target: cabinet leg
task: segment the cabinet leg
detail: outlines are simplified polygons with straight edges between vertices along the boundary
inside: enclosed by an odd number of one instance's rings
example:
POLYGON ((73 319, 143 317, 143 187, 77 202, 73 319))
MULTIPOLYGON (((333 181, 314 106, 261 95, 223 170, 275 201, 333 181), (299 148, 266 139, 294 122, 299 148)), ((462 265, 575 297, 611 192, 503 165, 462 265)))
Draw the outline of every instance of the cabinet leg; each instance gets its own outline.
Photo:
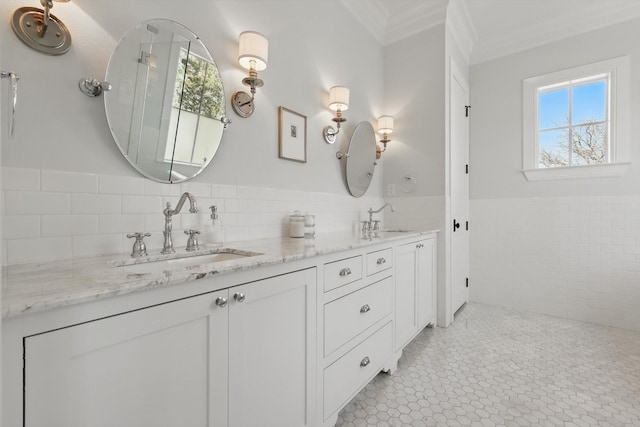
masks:
POLYGON ((382 371, 390 375, 394 375, 392 374, 397 370, 398 362, 402 354, 402 350, 396 352, 388 362, 383 366, 382 371))

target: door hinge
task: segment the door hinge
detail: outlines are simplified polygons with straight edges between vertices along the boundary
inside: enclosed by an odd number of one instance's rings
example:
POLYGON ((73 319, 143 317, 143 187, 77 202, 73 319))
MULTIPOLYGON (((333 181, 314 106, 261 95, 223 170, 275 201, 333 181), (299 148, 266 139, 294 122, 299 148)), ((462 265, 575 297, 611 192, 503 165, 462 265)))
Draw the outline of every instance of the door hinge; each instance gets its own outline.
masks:
POLYGON ((465 230, 468 231, 469 229, 469 223, 470 222, 466 221, 465 226, 465 230))
POLYGON ((466 106, 465 107, 465 117, 469 117, 469 111, 471 107, 472 106, 468 105, 466 106))
POLYGON ((466 286, 468 289, 469 285, 469 278, 466 278, 466 286))
POLYGON ((469 166, 467 163, 465 166, 465 173, 468 174, 469 174, 469 166))

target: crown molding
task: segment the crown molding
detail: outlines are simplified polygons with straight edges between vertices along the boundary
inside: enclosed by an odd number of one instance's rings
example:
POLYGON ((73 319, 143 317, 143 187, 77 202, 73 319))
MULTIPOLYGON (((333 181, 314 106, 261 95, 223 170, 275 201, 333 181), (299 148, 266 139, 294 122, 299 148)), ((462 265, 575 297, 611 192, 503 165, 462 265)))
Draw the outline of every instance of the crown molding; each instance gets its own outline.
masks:
POLYGON ((585 2, 585 7, 573 10, 569 22, 565 14, 560 14, 544 21, 531 22, 530 25, 506 28, 499 34, 479 39, 473 50, 470 63, 475 64, 495 59, 539 46, 595 30, 640 17, 640 2, 618 3, 603 2, 585 2))
POLYGON ((444 23, 445 21, 448 0, 432 0, 428 1, 420 0, 407 1, 395 7, 401 7, 401 10, 389 14, 389 18, 383 43, 386 45, 396 42, 444 23))
POLYGON ((340 2, 353 16, 361 24, 383 45, 387 45, 421 32, 440 24, 444 23, 448 0, 395 0, 391 2, 387 0, 340 0, 340 2), (388 10, 392 6, 394 10, 388 10))
POLYGON ((470 63, 472 51, 478 39, 477 33, 471 17, 464 1, 460 1, 453 0, 449 2, 446 17, 446 23, 460 50, 468 63, 470 63))
POLYGON ((367 29, 379 43, 383 44, 388 20, 389 20, 388 11, 384 6, 382 0, 340 0, 341 4, 353 15, 355 19, 367 29))
POLYGON ((448 26, 455 41, 464 55, 469 59, 469 64, 476 64, 605 27, 640 17, 640 0, 631 0, 585 1, 581 6, 569 10, 565 7, 558 9, 554 16, 551 9, 549 18, 531 20, 523 24, 520 20, 513 23, 507 19, 493 34, 484 35, 477 32, 474 21, 483 18, 471 16, 466 3, 476 0, 339 0, 345 9, 372 34, 382 46, 391 44, 444 23, 448 26))

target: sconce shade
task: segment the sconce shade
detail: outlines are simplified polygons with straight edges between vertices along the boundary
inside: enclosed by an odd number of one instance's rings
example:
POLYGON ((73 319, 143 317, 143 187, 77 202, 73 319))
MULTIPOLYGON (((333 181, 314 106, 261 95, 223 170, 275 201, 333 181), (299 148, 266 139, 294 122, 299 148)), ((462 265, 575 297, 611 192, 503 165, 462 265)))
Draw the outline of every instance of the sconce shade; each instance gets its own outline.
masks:
POLYGON ((250 62, 255 59, 255 71, 261 71, 266 69, 268 60, 268 41, 262 34, 252 31, 243 31, 239 37, 239 53, 238 60, 240 65, 249 71, 251 68, 250 62))
POLYGON ((378 130, 376 131, 380 134, 390 134, 393 132, 394 124, 394 118, 391 116, 382 116, 377 119, 378 130))
POLYGON ((348 109, 349 105, 349 100, 350 92, 348 88, 340 86, 335 86, 330 88, 329 95, 329 108, 334 111, 344 111, 348 109))

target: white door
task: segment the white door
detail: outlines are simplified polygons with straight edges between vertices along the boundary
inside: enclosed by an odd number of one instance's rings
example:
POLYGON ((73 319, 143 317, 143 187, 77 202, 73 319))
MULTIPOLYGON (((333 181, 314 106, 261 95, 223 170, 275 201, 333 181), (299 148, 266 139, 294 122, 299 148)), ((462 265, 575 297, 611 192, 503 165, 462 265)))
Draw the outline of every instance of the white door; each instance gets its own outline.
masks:
POLYGON ((455 313, 468 299, 469 255, 469 233, 468 229, 469 211, 469 119, 470 112, 468 84, 457 66, 452 61, 451 66, 450 116, 451 130, 451 162, 450 166, 451 184, 451 240, 451 313, 455 313))
POLYGON ((24 425, 28 427, 146 427, 169 426, 194 427, 223 427, 227 425, 227 357, 228 309, 217 306, 215 302, 218 297, 226 297, 228 291, 220 291, 156 306, 25 338, 25 418, 24 425))
POLYGON ((235 427, 302 427, 312 425, 315 421, 315 364, 316 352, 315 317, 316 269, 309 269, 230 288, 229 317, 229 425, 235 427))

